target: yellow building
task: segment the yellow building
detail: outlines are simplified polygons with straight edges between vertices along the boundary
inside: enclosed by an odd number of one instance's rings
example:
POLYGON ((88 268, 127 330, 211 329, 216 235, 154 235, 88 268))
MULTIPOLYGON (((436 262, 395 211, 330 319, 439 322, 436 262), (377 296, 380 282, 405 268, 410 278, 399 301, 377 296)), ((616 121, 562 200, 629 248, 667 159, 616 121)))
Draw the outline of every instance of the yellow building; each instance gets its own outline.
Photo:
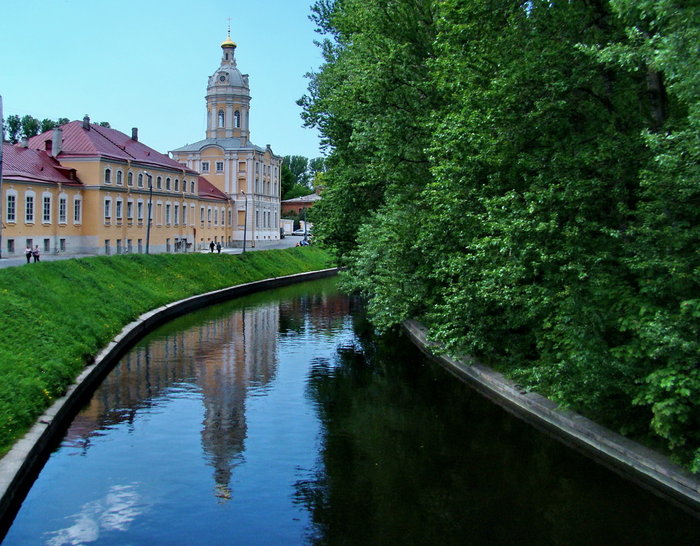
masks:
POLYGON ((7 257, 23 254, 26 244, 39 245, 42 253, 103 254, 175 252, 206 248, 210 241, 232 244, 234 230, 232 201, 192 170, 140 142, 135 128, 130 137, 116 130, 92 124, 87 116, 82 122, 74 121, 32 138, 24 145, 3 144, 3 251, 7 257))
POLYGON ((250 141, 250 100, 249 78, 238 69, 235 57, 236 44, 229 37, 221 44, 222 54, 220 66, 208 80, 206 103, 207 126, 205 139, 171 151, 172 156, 184 166, 198 172, 229 197, 232 203, 235 216, 233 236, 235 243, 241 244, 245 232, 248 241, 279 240, 281 176, 282 158, 275 155, 268 144, 264 149, 255 145, 250 141))

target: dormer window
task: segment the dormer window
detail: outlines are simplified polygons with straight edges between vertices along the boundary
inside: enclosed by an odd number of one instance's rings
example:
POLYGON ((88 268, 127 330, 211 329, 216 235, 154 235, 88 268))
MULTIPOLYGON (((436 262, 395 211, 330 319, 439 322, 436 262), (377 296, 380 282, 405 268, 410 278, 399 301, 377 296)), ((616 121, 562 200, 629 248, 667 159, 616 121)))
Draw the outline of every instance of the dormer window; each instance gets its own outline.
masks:
POLYGON ((224 112, 223 110, 219 110, 218 113, 218 127, 222 128, 225 126, 224 121, 224 112))

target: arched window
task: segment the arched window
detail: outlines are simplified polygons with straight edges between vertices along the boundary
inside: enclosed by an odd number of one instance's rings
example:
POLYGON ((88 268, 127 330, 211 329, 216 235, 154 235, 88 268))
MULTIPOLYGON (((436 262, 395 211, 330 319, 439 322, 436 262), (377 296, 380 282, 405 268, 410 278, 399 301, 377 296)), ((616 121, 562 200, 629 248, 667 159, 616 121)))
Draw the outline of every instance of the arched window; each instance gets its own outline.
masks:
POLYGON ((104 182, 108 184, 111 183, 111 169, 107 168, 106 168, 104 172, 104 182))
POLYGON ((219 110, 218 113, 218 127, 223 128, 225 125, 225 121, 224 112, 223 110, 219 110))
POLYGON ((240 128, 240 117, 241 119, 240 113, 237 109, 234 113, 234 127, 236 128, 240 128))

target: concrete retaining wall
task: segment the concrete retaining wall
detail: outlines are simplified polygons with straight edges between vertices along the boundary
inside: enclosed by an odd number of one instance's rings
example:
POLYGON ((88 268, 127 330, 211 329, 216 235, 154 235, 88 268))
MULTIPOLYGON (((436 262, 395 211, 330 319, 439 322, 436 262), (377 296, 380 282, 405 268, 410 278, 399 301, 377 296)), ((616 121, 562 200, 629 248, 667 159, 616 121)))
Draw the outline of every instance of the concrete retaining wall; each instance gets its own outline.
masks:
POLYGON ((157 326, 194 310, 256 292, 336 275, 337 268, 268 279, 239 285, 195 296, 169 304, 143 314, 136 320, 124 327, 118 336, 98 354, 93 364, 87 366, 62 398, 58 399, 37 421, 27 434, 14 445, 11 451, 0 460, 0 542, 7 532, 23 500, 52 450, 59 444, 72 420, 109 372, 134 343, 157 326))
POLYGON ((427 330, 423 325, 413 320, 404 322, 404 327, 411 338, 425 353, 456 376, 505 409, 561 441, 657 494, 667 499, 700 518, 700 480, 665 457, 598 424, 576 413, 559 408, 554 402, 535 393, 525 391, 499 373, 469 358, 455 359, 430 350, 438 347, 427 340, 427 330))

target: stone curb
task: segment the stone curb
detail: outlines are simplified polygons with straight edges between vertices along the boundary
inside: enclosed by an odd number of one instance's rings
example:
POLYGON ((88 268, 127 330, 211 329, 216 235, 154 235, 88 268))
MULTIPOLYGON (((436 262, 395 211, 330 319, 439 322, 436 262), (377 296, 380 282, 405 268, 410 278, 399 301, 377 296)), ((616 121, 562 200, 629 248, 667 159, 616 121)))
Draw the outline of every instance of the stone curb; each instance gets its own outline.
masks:
POLYGON ((72 420, 112 368, 116 365, 133 343, 159 325, 194 310, 256 292, 336 275, 338 268, 322 270, 271 278, 238 285, 194 296, 168 304, 145 313, 129 324, 98 354, 93 363, 87 366, 68 389, 65 395, 55 401, 27 432, 0 461, 0 543, 9 528, 23 500, 51 452, 59 443, 72 420))
POLYGON ((560 408, 552 401, 538 394, 526 391, 499 373, 477 362, 469 356, 458 359, 439 354, 439 346, 427 340, 427 328, 415 320, 408 320, 402 325, 412 340, 426 354, 453 374, 508 411, 573 448, 594 459, 626 478, 665 498, 699 518, 700 514, 700 480, 662 455, 604 427, 574 412, 560 408))

